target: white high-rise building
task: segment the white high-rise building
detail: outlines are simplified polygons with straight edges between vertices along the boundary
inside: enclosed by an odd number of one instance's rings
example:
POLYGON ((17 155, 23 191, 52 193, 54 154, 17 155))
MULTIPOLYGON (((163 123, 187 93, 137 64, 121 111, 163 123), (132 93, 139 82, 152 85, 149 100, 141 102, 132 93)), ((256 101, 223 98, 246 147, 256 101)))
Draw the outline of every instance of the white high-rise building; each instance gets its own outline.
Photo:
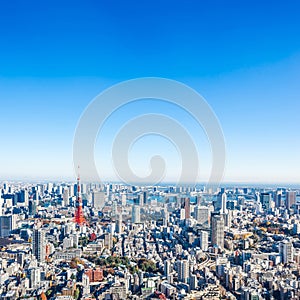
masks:
POLYGON ((47 191, 50 193, 52 193, 53 187, 53 183, 49 182, 47 185, 47 191))
POLYGON ((206 251, 208 250, 208 232, 204 231, 201 231, 200 234, 200 246, 201 250, 206 251))
POLYGON ((227 204, 227 196, 225 192, 222 194, 221 203, 221 208, 220 213, 222 214, 226 214, 227 212, 227 206, 226 208, 227 204))
POLYGON ((132 223, 139 223, 141 222, 140 217, 140 207, 136 205, 135 204, 132 208, 132 223))
POLYGON ((41 278, 41 273, 39 268, 31 268, 30 270, 29 268, 30 283, 30 287, 32 288, 36 288, 40 284, 41 278))
POLYGON ((204 225, 205 225, 209 226, 210 220, 210 213, 211 211, 208 207, 204 206, 197 206, 195 210, 195 218, 199 224, 204 225))
POLYGON ((171 274, 172 270, 171 261, 167 259, 167 260, 164 261, 164 275, 167 277, 171 274))
POLYGON ((185 210, 186 209, 182 208, 180 210, 180 220, 185 220, 185 210))
POLYGON ((73 236, 69 236, 71 237, 65 237, 63 240, 63 250, 67 250, 68 249, 74 247, 74 243, 73 236))
POLYGON ((104 246, 108 248, 106 249, 111 249, 113 245, 112 234, 110 233, 106 233, 104 236, 104 246))
POLYGON ((83 294, 84 296, 89 294, 90 292, 90 281, 88 276, 84 273, 83 272, 82 278, 83 294))
POLYGON ((45 261, 45 257, 46 253, 45 252, 46 242, 45 237, 45 233, 43 230, 39 229, 35 229, 33 230, 32 243, 32 248, 33 254, 36 258, 37 260, 41 262, 45 261))
POLYGON ((63 193, 63 206, 69 206, 70 203, 69 202, 70 197, 69 188, 67 187, 65 187, 63 193))
POLYGON ((87 192, 87 185, 84 183, 82 183, 81 186, 81 192, 82 194, 86 194, 87 192))
POLYGON ((99 209, 99 210, 103 209, 103 208, 105 204, 105 192, 95 191, 92 194, 92 204, 93 208, 99 209))
POLYGON ((189 275, 189 264, 188 260, 181 260, 177 262, 178 274, 178 280, 179 282, 188 283, 189 275))
POLYGON ((126 193, 122 193, 121 196, 121 200, 122 206, 126 206, 127 198, 126 193))
POLYGON ((117 218, 116 221, 116 233, 121 234, 122 232, 122 209, 121 207, 121 212, 119 213, 117 218))
POLYGON ((118 210, 117 201, 114 200, 112 204, 111 211, 111 215, 112 217, 116 217, 118 214, 118 210))

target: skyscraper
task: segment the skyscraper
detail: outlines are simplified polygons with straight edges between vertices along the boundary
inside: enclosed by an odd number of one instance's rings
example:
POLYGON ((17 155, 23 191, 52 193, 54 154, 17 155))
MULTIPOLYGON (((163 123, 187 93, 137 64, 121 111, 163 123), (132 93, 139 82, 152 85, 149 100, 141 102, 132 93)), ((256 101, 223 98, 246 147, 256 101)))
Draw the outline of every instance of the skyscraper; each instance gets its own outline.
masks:
POLYGON ((189 282, 191 290, 196 290, 198 286, 198 282, 197 275, 195 274, 191 274, 190 279, 189 277, 190 283, 189 282))
POLYGON ((277 207, 278 208, 282 206, 282 190, 277 190, 276 192, 275 190, 274 197, 275 207, 277 207))
POLYGON ((262 207, 267 210, 271 208, 271 193, 261 193, 260 198, 261 204, 262 202, 262 207))
POLYGON ((223 216, 218 215, 214 215, 212 218, 211 235, 212 246, 217 246, 222 249, 224 248, 224 220, 223 216))
POLYGON ((201 231, 200 234, 200 246, 201 250, 206 251, 208 250, 208 232, 204 231, 201 231))
POLYGON ((114 200, 112 203, 111 210, 111 216, 114 218, 116 218, 118 214, 118 208, 117 201, 114 200))
POLYGON ((214 211, 220 211, 222 207, 222 195, 223 195, 225 190, 222 188, 220 192, 217 194, 216 198, 213 203, 214 209, 214 211))
POLYGON ((0 216, 0 236, 2 237, 6 237, 10 235, 12 230, 16 229, 16 215, 12 214, 10 215, 6 215, 0 216))
POLYGON ((208 207, 204 206, 197 206, 195 210, 195 218, 199 224, 206 226, 209 226, 210 220, 210 215, 211 211, 208 207))
POLYGON ((30 270, 29 268, 30 287, 33 288, 37 287, 39 284, 41 280, 41 273, 39 268, 31 268, 30 270))
POLYGON ((147 201, 147 193, 146 191, 142 191, 140 195, 139 193, 139 205, 142 206, 146 205, 147 201))
POLYGON ((281 256, 282 260, 283 263, 287 263, 293 261, 293 246, 292 242, 288 241, 284 241, 280 243, 279 248, 279 252, 281 256))
POLYGON ((227 209, 226 204, 227 206, 227 196, 225 192, 224 192, 221 197, 221 207, 220 212, 221 214, 225 214, 227 213, 227 209))
POLYGON ((33 255, 35 256, 38 261, 43 262, 45 259, 45 252, 46 244, 45 237, 45 233, 43 230, 39 229, 35 229, 33 230, 32 243, 32 247, 33 255))
POLYGON ((24 203, 25 208, 26 207, 28 206, 28 202, 29 198, 28 191, 27 189, 24 189, 19 192, 18 202, 24 203))
POLYGON ((122 193, 121 196, 121 200, 122 206, 126 206, 127 198, 127 197, 126 193, 122 193))
POLYGON ((164 261, 164 275, 167 277, 171 274, 172 270, 171 261, 167 259, 164 261))
POLYGON ((112 234, 110 233, 105 233, 104 238, 104 246, 108 248, 109 249, 111 249, 113 245, 112 234))
POLYGON ((184 203, 185 214, 185 218, 188 219, 190 218, 190 198, 185 198, 184 203))
POLYGON ((120 233, 118 234, 122 233, 122 209, 121 207, 121 212, 119 213, 117 218, 116 221, 116 233, 120 233))
POLYGON ((102 192, 96 191, 92 193, 92 204, 93 208, 99 209, 99 210, 103 209, 103 208, 105 204, 105 192, 102 192))
POLYGON ((296 201, 296 191, 287 191, 286 194, 286 199, 285 204, 287 209, 290 209, 295 205, 296 201))
POLYGON ((35 201, 31 199, 30 201, 29 199, 29 203, 28 208, 29 214, 30 216, 34 216, 36 214, 37 210, 37 206, 36 201, 35 201))
POLYGON ((133 205, 132 210, 132 223, 140 223, 140 207, 136 205, 133 205))
POLYGON ((181 260, 177 262, 178 274, 178 280, 179 282, 188 283, 189 273, 189 264, 188 260, 181 260))
POLYGON ((70 203, 69 202, 70 195, 69 190, 68 186, 67 188, 66 186, 63 191, 63 205, 65 206, 69 206, 70 203))
POLYGON ((185 210, 186 209, 182 208, 180 210, 180 219, 181 221, 185 220, 185 210))

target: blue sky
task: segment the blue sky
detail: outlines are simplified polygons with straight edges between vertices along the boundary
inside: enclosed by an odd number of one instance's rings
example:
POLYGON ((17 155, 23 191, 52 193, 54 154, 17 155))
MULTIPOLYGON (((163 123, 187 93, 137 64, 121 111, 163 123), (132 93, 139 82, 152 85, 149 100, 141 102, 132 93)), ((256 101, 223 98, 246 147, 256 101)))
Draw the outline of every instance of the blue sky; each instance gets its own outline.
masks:
MULTIPOLYGON (((75 128, 82 113, 90 101, 104 89, 123 80, 148 76, 164 77, 182 81, 202 94, 218 116, 226 139, 227 163, 224 181, 299 182, 300 158, 299 120, 300 98, 299 80, 300 76, 300 4, 296 1, 235 1, 66 1, 52 1, 48 4, 40 1, 12 1, 1 1, 0 8, 0 103, 1 107, 0 126, 0 179, 73 178, 72 147, 75 128)), ((98 168, 106 179, 115 179, 110 159, 111 143, 122 122, 141 113, 169 113, 190 131, 198 147, 201 165, 200 176, 202 181, 208 177, 211 163, 208 143, 202 130, 179 110, 171 111, 158 101, 154 106, 145 101, 134 107, 130 106, 113 114, 99 134, 95 155, 98 168)), ((169 164, 166 180, 175 180, 180 170, 180 158, 172 145, 165 140, 154 136, 149 136, 134 146, 129 157, 133 169, 140 174, 147 171, 149 157, 157 152, 164 156, 169 164)))

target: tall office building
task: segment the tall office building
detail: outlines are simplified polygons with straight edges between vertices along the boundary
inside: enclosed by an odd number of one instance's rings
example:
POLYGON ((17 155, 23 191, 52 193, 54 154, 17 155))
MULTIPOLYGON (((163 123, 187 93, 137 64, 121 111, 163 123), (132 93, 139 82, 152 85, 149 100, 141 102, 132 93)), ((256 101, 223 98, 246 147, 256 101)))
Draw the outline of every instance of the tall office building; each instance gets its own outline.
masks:
POLYGON ((203 206, 197 206, 195 210, 195 218, 199 224, 206 226, 209 226, 210 222, 210 218, 211 210, 210 211, 209 207, 203 206))
POLYGON ((281 256, 282 260, 283 263, 287 263, 293 261, 293 246, 292 242, 288 241, 284 241, 280 243, 279 248, 279 252, 281 256))
POLYGON ((217 246, 222 249, 224 248, 224 220, 223 216, 219 215, 215 215, 212 217, 211 236, 212 246, 217 246))
POLYGON ((282 190, 278 190, 274 192, 274 197, 275 207, 278 208, 282 206, 282 190))
POLYGON ((222 197, 223 191, 222 191, 218 193, 215 200, 213 201, 214 211, 220 211, 222 206, 222 197))
POLYGON ((184 203, 185 215, 185 219, 189 219, 191 217, 190 210, 190 198, 185 198, 184 203))
POLYGON ((142 206, 146 205, 147 203, 147 193, 146 191, 142 191, 139 195, 139 205, 142 206))
POLYGON ((261 204, 262 202, 262 207, 267 210, 271 208, 271 202, 272 200, 271 193, 261 193, 260 198, 261 204))
POLYGON ((177 262, 178 274, 178 280, 179 282, 188 283, 189 275, 189 264, 188 260, 181 260, 177 262))
POLYGON ((69 187, 65 187, 63 191, 63 206, 69 206, 70 202, 69 204, 70 195, 69 191, 69 187))
POLYGON ((172 272, 172 268, 171 261, 167 259, 164 261, 164 276, 168 277, 171 273, 172 272))
POLYGON ((201 231, 200 234, 200 246, 201 250, 206 251, 208 250, 208 232, 204 231, 201 231))
POLYGON ((39 203, 39 197, 40 199, 39 195, 39 191, 37 190, 36 189, 33 199, 35 201, 38 206, 39 203))
POLYGON ((82 194, 86 194, 87 192, 87 185, 84 183, 82 183, 81 186, 81 192, 82 194))
POLYGON ((32 288, 36 288, 40 284, 41 278, 41 273, 39 268, 32 268, 30 269, 29 270, 30 286, 32 288))
POLYGON ((162 212, 163 216, 163 226, 167 226, 166 227, 168 226, 169 218, 169 214, 168 210, 166 206, 165 205, 162 212))
POLYGON ((113 244, 112 234, 110 233, 105 233, 104 238, 104 246, 108 248, 107 249, 111 250, 110 249, 112 248, 113 244))
POLYGON ((222 214, 226 214, 227 212, 227 196, 225 192, 224 192, 221 197, 221 206, 220 213, 222 214))
POLYGON ((257 192, 255 194, 256 203, 255 204, 256 214, 259 214, 263 213, 263 209, 262 204, 260 200, 260 194, 261 193, 257 192))
POLYGON ((231 227, 231 212, 226 211, 228 212, 227 213, 221 214, 219 214, 223 217, 224 221, 224 227, 228 229, 229 228, 231 227))
POLYGON ((16 229, 16 220, 17 216, 13 214, 9 215, 4 215, 0 216, 0 235, 1 237, 5 237, 9 236, 14 229, 16 229))
POLYGON ((198 286, 198 279, 196 274, 191 274, 190 278, 189 279, 190 283, 189 283, 191 291, 192 290, 196 290, 198 286))
POLYGON ((132 210, 132 223, 140 223, 140 207, 136 205, 133 205, 132 210))
POLYGON ((29 216, 35 216, 35 215, 37 212, 37 205, 36 201, 35 201, 31 199, 32 200, 29 200, 28 210, 29 212, 29 216))
POLYGON ((116 233, 121 234, 122 232, 122 228, 123 230, 122 225, 122 209, 121 207, 121 212, 119 213, 117 218, 116 221, 116 233))
POLYGON ((180 210, 180 219, 181 221, 185 220, 185 210, 186 209, 182 208, 180 210))
POLYGON ((118 214, 118 208, 117 201, 115 200, 113 200, 111 208, 111 217, 116 218, 118 214))
POLYGON ((99 210, 103 209, 103 208, 105 204, 105 192, 99 192, 96 191, 92 193, 92 204, 93 208, 99 209, 99 210))
POLYGON ((285 204, 287 209, 290 209, 295 205, 296 201, 296 191, 287 191, 286 194, 286 199, 285 204))
POLYGON ((202 196, 200 195, 197 196, 196 204, 197 206, 201 206, 202 200, 202 196))
POLYGON ((28 190, 26 189, 22 190, 18 193, 18 202, 19 202, 23 203, 26 208, 28 205, 29 197, 28 190))
POLYGON ((121 200, 122 206, 126 206, 127 201, 127 197, 126 193, 122 193, 121 196, 121 200))
POLYGON ((35 229, 33 230, 32 243, 32 248, 33 254, 36 258, 38 261, 43 262, 45 259, 45 254, 46 256, 45 250, 46 246, 45 233, 43 230, 39 229, 35 229))

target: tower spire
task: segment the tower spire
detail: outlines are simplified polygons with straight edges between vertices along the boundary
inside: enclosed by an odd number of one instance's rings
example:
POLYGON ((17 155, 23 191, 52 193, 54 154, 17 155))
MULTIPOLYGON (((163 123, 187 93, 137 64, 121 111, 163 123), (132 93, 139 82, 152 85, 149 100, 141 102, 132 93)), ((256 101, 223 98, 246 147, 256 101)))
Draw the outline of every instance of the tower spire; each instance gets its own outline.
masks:
POLYGON ((82 205, 81 189, 80 178, 79 166, 78 165, 78 169, 77 186, 76 204, 75 217, 75 223, 80 226, 87 222, 86 221, 84 217, 82 205))

